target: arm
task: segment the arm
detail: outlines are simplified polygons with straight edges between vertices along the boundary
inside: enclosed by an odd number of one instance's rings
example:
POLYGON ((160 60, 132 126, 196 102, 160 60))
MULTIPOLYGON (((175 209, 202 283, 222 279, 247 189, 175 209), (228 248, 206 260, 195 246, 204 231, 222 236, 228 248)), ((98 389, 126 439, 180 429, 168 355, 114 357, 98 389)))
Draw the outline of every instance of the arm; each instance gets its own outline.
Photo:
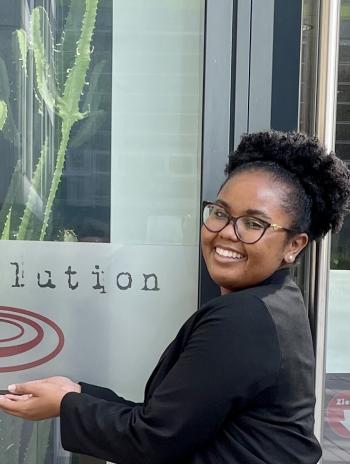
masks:
POLYGON ((116 402, 127 405, 132 406, 136 406, 134 405, 138 404, 121 397, 111 390, 107 388, 94 385, 83 382, 78 382, 81 387, 81 392, 92 396, 96 398, 102 399, 107 401, 116 402))
POLYGON ((160 384, 147 404, 134 406, 101 400, 85 394, 67 393, 61 402, 61 428, 62 444, 66 449, 125 464, 168 464, 183 460, 216 435, 232 408, 238 412, 253 398, 263 390, 274 383, 279 371, 280 354, 276 331, 272 319, 262 302, 254 297, 247 295, 236 298, 221 298, 221 307, 216 307, 199 321, 192 334, 185 349, 174 366, 160 384))

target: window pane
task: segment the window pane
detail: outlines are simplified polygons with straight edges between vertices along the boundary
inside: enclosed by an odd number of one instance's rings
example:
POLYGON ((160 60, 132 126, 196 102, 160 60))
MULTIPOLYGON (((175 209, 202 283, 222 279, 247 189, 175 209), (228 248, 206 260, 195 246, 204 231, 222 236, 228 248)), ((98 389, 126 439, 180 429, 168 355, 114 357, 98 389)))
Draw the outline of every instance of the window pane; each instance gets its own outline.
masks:
POLYGON ((112 192, 112 240, 127 243, 178 244, 197 244, 200 173, 202 81, 203 53, 203 34, 202 29, 204 1, 173 0, 154 0, 146 2, 116 0, 114 4, 115 19, 114 40, 115 45, 113 91, 113 129, 112 192))
MULTIPOLYGON (((145 382, 162 352, 185 320, 197 307, 199 213, 201 162, 204 32, 205 0, 68 0, 0 1, 0 202, 0 251, 5 270, 0 285, 2 319, 9 317, 8 309, 30 312, 39 324, 43 317, 56 323, 65 335, 60 352, 48 362, 34 365, 55 347, 55 334, 46 337, 47 346, 39 345, 35 350, 0 358, 0 389, 13 382, 59 374, 113 388, 132 400, 141 401, 145 382), (87 32, 83 14, 90 16, 92 29, 87 32), (87 58, 87 65, 79 61, 82 54, 87 58), (83 31, 89 40, 79 42, 83 31)), ((0 425, 0 462, 15 464, 67 464, 79 460, 60 448, 58 422, 31 424, 2 415, 0 425)), ((21 336, 10 318, 0 325, 0 345, 5 347, 7 339, 21 336)))
MULTIPOLYGON (((340 233, 332 236, 331 268, 330 272, 327 335, 326 377, 324 437, 324 453, 323 464, 348 463, 350 459, 350 339, 350 296, 349 292, 350 274, 350 220, 348 216, 340 233)), ((348 148, 350 144, 350 102, 348 89, 350 89, 350 2, 342 0, 341 7, 339 57, 338 92, 336 138, 336 152, 350 167, 350 152, 348 148)))
POLYGON ((93 235, 103 241, 108 241, 110 236, 110 184, 111 106, 112 0, 97 1, 98 8, 94 8, 95 0, 90 2, 62 0, 56 3, 39 0, 31 3, 31 8, 24 2, 0 2, 2 23, 0 53, 0 145, 1 155, 0 220, 0 232, 3 239, 40 240, 86 240, 93 235), (93 26, 89 27, 88 20, 92 21, 93 26), (85 9, 87 17, 84 22, 85 9))

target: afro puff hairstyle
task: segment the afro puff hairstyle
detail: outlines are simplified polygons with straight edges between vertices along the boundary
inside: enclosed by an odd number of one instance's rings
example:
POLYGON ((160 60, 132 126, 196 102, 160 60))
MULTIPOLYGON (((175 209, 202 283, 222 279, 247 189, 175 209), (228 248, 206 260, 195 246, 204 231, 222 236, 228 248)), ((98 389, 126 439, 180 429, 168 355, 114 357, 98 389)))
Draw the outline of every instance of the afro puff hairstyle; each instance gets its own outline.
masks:
POLYGON ((291 217, 293 222, 291 229, 295 232, 306 232, 311 240, 316 240, 321 238, 330 230, 338 233, 343 223, 344 217, 350 210, 350 172, 344 163, 332 152, 328 154, 317 138, 308 136, 302 133, 292 132, 286 133, 274 130, 244 135, 236 150, 229 155, 229 159, 225 171, 227 178, 225 182, 238 172, 250 170, 264 170, 270 172, 275 180, 287 186, 287 194, 282 200, 282 206, 291 217))

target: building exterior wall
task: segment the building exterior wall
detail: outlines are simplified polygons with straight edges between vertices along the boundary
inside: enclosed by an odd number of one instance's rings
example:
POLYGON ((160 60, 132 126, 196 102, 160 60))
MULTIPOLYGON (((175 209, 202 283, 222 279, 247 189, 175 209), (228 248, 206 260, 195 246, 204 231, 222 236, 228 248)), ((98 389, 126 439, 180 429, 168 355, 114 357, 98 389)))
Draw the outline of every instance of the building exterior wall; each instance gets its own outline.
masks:
MULTIPOLYGON (((109 386, 134 399, 142 399, 143 384, 161 352, 189 314, 219 291, 210 281, 199 251, 200 201, 213 199, 223 179, 227 155, 237 144, 242 133, 267 129, 300 130, 321 136, 319 121, 337 110, 333 136, 338 155, 349 164, 349 84, 350 80, 349 47, 350 1, 310 0, 287 2, 283 0, 159 0, 139 1, 113 0, 8 1, 0 0, 0 229, 4 278, 0 285, 0 314, 7 319, 10 309, 30 311, 25 316, 37 323, 43 315, 63 331, 65 344, 48 363, 31 365, 46 355, 39 351, 3 360, 0 366, 0 389, 19 378, 26 379, 59 373, 109 386), (321 26, 330 21, 330 5, 338 8, 340 19, 334 37, 339 33, 338 102, 322 106, 320 85, 327 85, 326 66, 322 60, 324 37, 321 26), (79 44, 85 9, 90 4, 89 14, 96 15, 90 43, 79 44), (75 75, 76 93, 64 94, 83 48, 90 61, 86 69, 75 75), (69 122, 61 102, 75 107, 77 119, 69 122), (56 170, 59 157, 63 162, 63 171, 56 170), (61 129, 70 124, 68 134, 61 129), (15 365, 29 368, 13 370, 15 365)), ((318 358, 317 430, 324 443, 324 464, 350 461, 350 418, 349 313, 349 219, 340 235, 328 239, 327 246, 312 247, 294 273, 306 300, 318 358)), ((31 424, 7 417, 0 424, 0 462, 15 464, 68 463, 78 460, 60 448, 57 422, 31 424)), ((0 341, 16 335, 9 319, 0 328, 0 341)), ((54 352, 58 329, 48 335, 47 353, 54 352)), ((338 42, 333 42, 326 51, 338 57, 338 42)), ((79 463, 92 462, 81 457, 79 463)))

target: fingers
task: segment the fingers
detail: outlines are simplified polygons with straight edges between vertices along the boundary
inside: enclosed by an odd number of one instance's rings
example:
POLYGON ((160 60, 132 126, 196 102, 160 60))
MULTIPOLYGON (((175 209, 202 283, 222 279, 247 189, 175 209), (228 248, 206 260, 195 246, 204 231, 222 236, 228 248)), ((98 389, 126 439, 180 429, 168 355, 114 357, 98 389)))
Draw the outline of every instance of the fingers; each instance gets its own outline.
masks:
POLYGON ((46 382, 40 381, 30 381, 32 382, 28 382, 21 384, 17 384, 9 385, 8 387, 8 391, 13 394, 18 395, 25 395, 29 394, 34 395, 39 395, 42 390, 42 384, 46 382))
POLYGON ((40 420, 59 416, 61 403, 62 399, 67 392, 63 389, 48 382, 30 382, 28 383, 12 385, 11 384, 10 389, 17 394, 10 393, 0 396, 0 410, 12 415, 31 420, 40 420))
POLYGON ((6 394, 5 393, 4 398, 14 401, 22 401, 27 400, 33 397, 33 395, 32 394, 18 395, 10 394, 6 394))
MULTIPOLYGON (((6 397, 6 395, 1 395, 0 398, 0 410, 1 410, 9 414, 20 417, 24 417, 23 414, 24 401, 15 401, 6 397)), ((28 401, 33 401, 33 399, 29 399, 28 401)))

